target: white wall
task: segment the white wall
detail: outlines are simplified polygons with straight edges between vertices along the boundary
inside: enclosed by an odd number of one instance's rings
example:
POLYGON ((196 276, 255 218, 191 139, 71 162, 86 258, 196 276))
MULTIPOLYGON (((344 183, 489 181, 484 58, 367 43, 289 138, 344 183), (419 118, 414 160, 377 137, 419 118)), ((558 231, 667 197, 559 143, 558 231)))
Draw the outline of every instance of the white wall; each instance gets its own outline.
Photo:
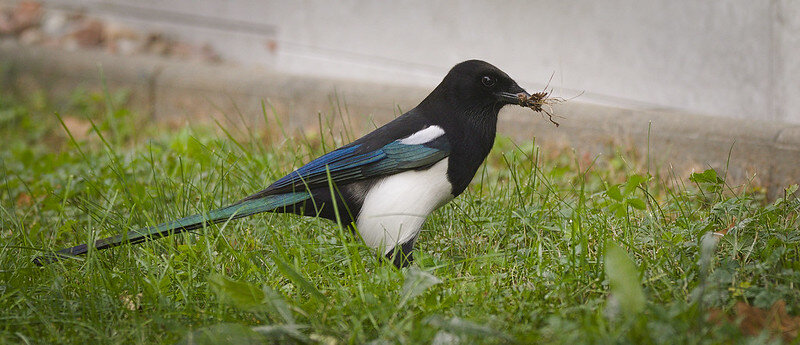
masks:
POLYGON ((453 64, 469 58, 480 58, 497 65, 530 89, 538 89, 555 73, 552 86, 563 89, 559 95, 569 96, 586 91, 578 100, 633 107, 674 108, 713 115, 800 123, 800 30, 800 0, 716 0, 712 1, 664 0, 490 1, 330 1, 318 0, 296 1, 140 0, 134 4, 128 1, 46 0, 49 5, 74 8, 85 7, 89 11, 145 27, 174 32, 191 41, 213 43, 226 58, 248 63, 257 63, 288 72, 428 86, 434 86, 453 64), (191 17, 133 15, 132 7, 187 14, 191 17))

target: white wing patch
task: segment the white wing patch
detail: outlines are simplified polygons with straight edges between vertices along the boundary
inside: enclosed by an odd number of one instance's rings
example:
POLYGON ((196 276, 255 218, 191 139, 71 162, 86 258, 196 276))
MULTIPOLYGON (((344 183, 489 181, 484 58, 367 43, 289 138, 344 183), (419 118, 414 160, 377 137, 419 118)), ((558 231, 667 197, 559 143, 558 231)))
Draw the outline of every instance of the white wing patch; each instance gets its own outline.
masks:
MULTIPOLYGON (((416 237, 429 214, 452 199, 452 186, 447 178, 448 159, 445 158, 427 169, 419 171, 408 171, 387 177, 377 182, 367 193, 356 224, 360 235, 367 245, 386 254, 393 250, 396 245, 404 243, 416 237)), ((425 129, 407 138, 409 139, 425 131, 425 129)))
POLYGON ((400 140, 400 143, 408 145, 423 144, 431 141, 441 136, 445 133, 441 127, 433 125, 425 128, 407 137, 400 140))

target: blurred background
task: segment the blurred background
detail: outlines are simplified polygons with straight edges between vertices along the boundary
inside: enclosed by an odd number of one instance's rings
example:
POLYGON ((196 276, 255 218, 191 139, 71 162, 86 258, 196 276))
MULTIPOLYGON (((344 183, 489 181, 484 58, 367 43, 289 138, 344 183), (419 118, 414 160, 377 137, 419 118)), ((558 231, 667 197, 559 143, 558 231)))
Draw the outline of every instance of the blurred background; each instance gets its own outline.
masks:
MULTIPOLYGON (((504 70, 530 92, 546 89, 566 101, 550 109, 560 127, 526 108, 505 107, 498 123, 499 133, 518 142, 533 142, 550 151, 572 150, 585 159, 626 150, 645 158, 649 170, 682 174, 712 167, 725 170, 734 181, 751 181, 777 194, 800 175, 800 74, 800 1, 778 0, 669 1, 665 0, 551 1, 240 1, 174 0, 170 1, 0 0, 0 82, 6 95, 27 98, 41 94, 53 106, 40 112, 48 122, 54 110, 67 114, 85 99, 136 115, 116 122, 143 121, 168 130, 217 121, 232 126, 267 128, 284 136, 311 135, 327 129, 341 145, 416 106, 456 63, 473 58, 486 60, 504 70), (280 120, 279 131, 267 120, 270 116, 280 120)), ((66 117, 68 125, 90 128, 84 111, 66 117)))
POLYGON ((338 344, 343 343, 708 343, 800 343, 800 230, 798 226, 800 167, 800 0, 553 0, 549 1, 187 0, 0 0, 0 343, 176 343, 252 343, 259 341, 338 344), (456 63, 475 57, 503 69, 531 93, 546 89, 565 101, 549 109, 558 125, 533 110, 509 105, 499 115, 497 141, 467 192, 431 216, 421 233, 414 268, 398 271, 373 259, 374 253, 335 224, 308 217, 259 216, 136 247, 129 246, 38 269, 30 260, 47 252, 234 203, 317 157, 351 141, 417 105, 456 63))
POLYGON ((140 54, 146 46, 158 55, 172 48, 174 56, 193 56, 201 60, 253 65, 285 73, 417 87, 431 89, 454 63, 475 57, 496 64, 529 88, 543 88, 548 81, 564 98, 582 94, 577 101, 641 109, 675 109, 716 116, 800 123, 800 2, 791 0, 668 1, 664 0, 554 1, 411 1, 397 2, 361 0, 339 1, 222 1, 206 0, 136 1, 46 0, 26 5, 42 4, 35 25, 15 28, 12 18, 19 1, 2 0, 5 40, 14 34, 26 44, 60 44, 68 49, 101 48, 121 54, 140 54), (152 42, 156 39, 171 40, 173 46, 152 42), (82 37, 69 37, 82 28, 82 37))

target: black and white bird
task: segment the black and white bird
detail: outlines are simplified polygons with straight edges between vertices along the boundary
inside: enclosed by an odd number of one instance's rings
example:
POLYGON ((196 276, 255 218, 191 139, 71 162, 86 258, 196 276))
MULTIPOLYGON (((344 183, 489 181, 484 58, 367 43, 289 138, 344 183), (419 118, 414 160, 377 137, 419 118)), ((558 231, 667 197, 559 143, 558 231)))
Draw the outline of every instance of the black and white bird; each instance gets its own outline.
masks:
MULTIPOLYGON (((230 206, 96 241, 92 247, 103 249, 127 243, 138 243, 262 212, 284 212, 321 217, 348 224, 358 233, 365 243, 399 267, 407 266, 413 261, 412 251, 424 221, 435 210, 459 195, 465 190, 493 146, 499 110, 508 104, 517 104, 531 96, 503 71, 484 61, 470 60, 455 65, 436 88, 417 106, 394 120, 347 145, 326 154, 278 180, 268 187, 230 206)), ((89 248, 84 244, 36 258, 35 262, 41 265, 66 257, 85 254, 89 248)))

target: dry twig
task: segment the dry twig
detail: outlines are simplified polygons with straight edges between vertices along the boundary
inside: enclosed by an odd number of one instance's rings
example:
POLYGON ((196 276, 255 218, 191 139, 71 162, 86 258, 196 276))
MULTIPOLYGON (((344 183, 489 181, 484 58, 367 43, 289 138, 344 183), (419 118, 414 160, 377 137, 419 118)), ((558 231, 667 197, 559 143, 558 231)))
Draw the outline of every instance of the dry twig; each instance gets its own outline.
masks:
POLYGON ((549 120, 558 127, 560 124, 553 119, 554 115, 553 112, 552 105, 559 104, 568 100, 560 97, 551 97, 550 95, 551 91, 543 91, 535 93, 528 97, 523 94, 519 94, 519 101, 521 106, 530 108, 535 111, 546 114, 549 120))

